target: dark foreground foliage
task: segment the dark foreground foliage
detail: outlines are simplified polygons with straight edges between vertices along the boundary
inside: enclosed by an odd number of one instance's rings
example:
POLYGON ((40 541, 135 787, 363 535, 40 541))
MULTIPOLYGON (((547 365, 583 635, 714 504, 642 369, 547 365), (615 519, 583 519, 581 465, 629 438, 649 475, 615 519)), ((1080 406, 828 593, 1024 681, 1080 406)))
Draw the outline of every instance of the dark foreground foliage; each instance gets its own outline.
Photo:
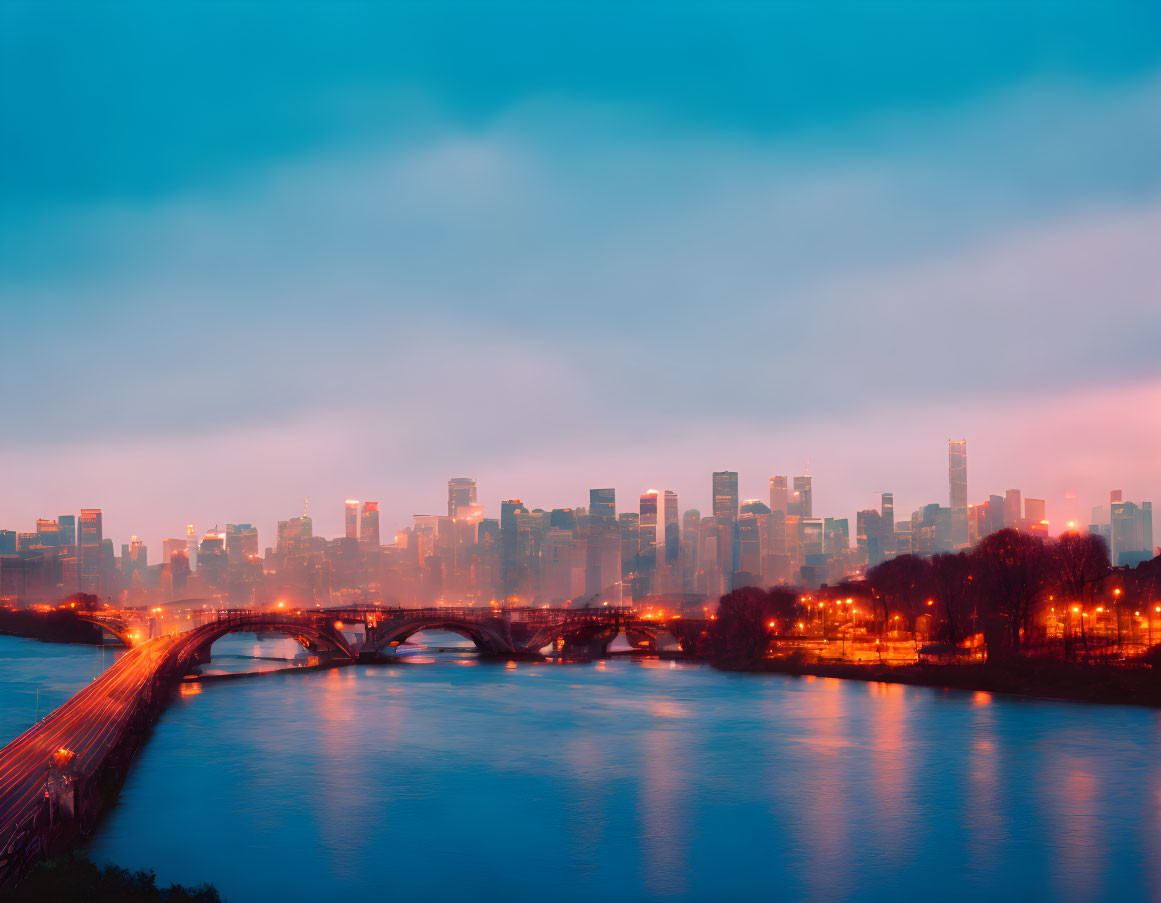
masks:
POLYGON ((157 886, 155 876, 151 870, 133 872, 111 865, 101 868, 86 858, 75 856, 67 856, 38 864, 15 889, 9 899, 16 903, 73 903, 155 903, 160 900, 169 903, 223 903, 216 889, 207 884, 192 888, 175 885, 163 888, 157 886))

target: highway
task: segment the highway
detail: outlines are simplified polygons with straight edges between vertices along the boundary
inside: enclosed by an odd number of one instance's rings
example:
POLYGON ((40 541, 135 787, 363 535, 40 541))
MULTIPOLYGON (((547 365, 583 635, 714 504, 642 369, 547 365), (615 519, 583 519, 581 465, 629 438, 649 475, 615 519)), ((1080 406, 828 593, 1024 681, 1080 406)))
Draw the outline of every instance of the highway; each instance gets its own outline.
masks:
POLYGON ((117 745, 143 698, 143 690, 165 663, 177 637, 161 637, 131 649, 103 674, 40 722, 30 728, 0 750, 0 881, 13 838, 26 830, 45 805, 45 783, 50 757, 59 750, 66 749, 74 753, 68 769, 85 778, 92 776, 117 745))

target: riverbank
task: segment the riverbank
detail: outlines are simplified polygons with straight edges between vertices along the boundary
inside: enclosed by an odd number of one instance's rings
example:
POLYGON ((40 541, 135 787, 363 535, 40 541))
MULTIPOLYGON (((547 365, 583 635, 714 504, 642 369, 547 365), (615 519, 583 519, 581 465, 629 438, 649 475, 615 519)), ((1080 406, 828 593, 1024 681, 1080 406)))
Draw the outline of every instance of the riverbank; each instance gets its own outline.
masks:
POLYGON ((1109 704, 1135 705, 1161 708, 1161 674, 1149 667, 1126 668, 1109 665, 1080 664, 1040 660, 1020 659, 983 663, 928 665, 890 665, 808 661, 780 656, 741 666, 736 663, 715 662, 715 666, 725 670, 784 674, 903 684, 936 688, 994 692, 1050 699, 1109 704))

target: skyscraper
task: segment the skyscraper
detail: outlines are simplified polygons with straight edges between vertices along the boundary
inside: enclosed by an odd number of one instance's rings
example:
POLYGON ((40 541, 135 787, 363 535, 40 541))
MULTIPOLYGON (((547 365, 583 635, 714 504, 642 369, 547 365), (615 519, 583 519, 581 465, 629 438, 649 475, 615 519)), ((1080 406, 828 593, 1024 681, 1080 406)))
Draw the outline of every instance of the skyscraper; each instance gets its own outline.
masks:
POLYGON ((969 542, 969 530, 967 516, 968 499, 967 476, 967 458, 966 439, 949 440, 949 505, 951 512, 951 543, 954 548, 966 547, 969 542))
POLYGON ((345 503, 345 538, 358 540, 359 518, 359 500, 348 499, 345 503))
POLYGON ((779 511, 785 514, 788 509, 789 496, 787 476, 774 476, 770 478, 770 498, 769 505, 771 512, 779 511))
POLYGON ((812 496, 812 477, 808 475, 794 477, 793 482, 794 493, 790 500, 788 512, 808 519, 813 517, 812 496))
POLYGON ((606 518, 611 521, 615 519, 615 488, 601 488, 599 489, 590 489, 589 498, 589 515, 595 517, 606 518))
POLYGON ((723 472, 714 472, 712 476, 713 510, 713 516, 717 519, 737 520, 739 511, 738 472, 725 471, 723 472))
POLYGON ((456 517, 461 509, 476 505, 477 501, 477 484, 473 478, 458 477, 449 479, 448 484, 448 516, 456 517))
POLYGON ((669 490, 664 491, 664 510, 663 514, 665 559, 667 565, 674 565, 678 562, 680 547, 680 530, 677 494, 669 490))
POLYGON ((103 588, 102 584, 103 568, 102 554, 103 532, 101 509, 81 509, 79 524, 78 568, 80 591, 85 593, 100 594, 103 588))
POLYGON ((1020 489, 1010 489, 1006 491, 1003 503, 1003 519, 1005 527, 1018 527, 1023 518, 1023 507, 1020 489))
POLYGON ((360 528, 359 539, 360 543, 371 549, 378 549, 380 545, 379 502, 375 501, 364 501, 360 518, 360 528))

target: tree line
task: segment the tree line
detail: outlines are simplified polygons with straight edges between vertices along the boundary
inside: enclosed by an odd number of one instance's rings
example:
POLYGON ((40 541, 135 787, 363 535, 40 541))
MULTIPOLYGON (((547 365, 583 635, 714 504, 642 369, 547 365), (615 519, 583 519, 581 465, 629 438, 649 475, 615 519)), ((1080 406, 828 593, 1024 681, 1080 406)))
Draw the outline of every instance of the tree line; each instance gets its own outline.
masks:
POLYGON ((736 659, 764 656, 772 639, 812 616, 811 605, 851 599, 868 631, 881 637, 895 629, 958 649, 970 638, 982 636, 988 658, 1061 650, 1066 658, 1077 655, 1076 637, 1099 608, 1106 623, 1114 620, 1118 646, 1123 634, 1147 618, 1161 618, 1154 610, 1161 596, 1161 556, 1132 568, 1111 568, 1107 545, 1101 535, 1070 532, 1054 539, 1007 528, 988 536, 972 549, 925 558, 901 554, 869 569, 866 576, 810 593, 791 587, 743 587, 722 597, 710 633, 717 654, 736 659), (1048 636, 1048 623, 1065 625, 1057 638, 1048 636))

